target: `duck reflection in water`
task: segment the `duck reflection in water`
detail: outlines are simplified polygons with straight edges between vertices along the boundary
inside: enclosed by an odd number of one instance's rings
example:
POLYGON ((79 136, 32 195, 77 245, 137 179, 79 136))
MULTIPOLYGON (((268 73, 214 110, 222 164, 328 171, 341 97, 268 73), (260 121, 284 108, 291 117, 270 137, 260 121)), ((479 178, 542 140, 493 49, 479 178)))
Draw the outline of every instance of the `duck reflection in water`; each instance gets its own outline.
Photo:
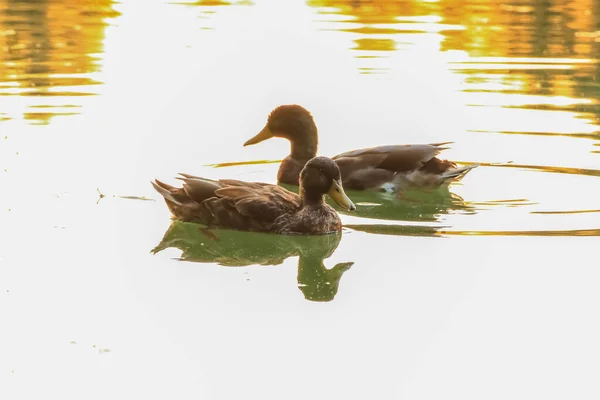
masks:
MULTIPOLYGON (((356 207, 356 211, 348 212, 338 208, 338 213, 361 218, 395 221, 424 222, 438 222, 442 216, 455 213, 470 214, 476 214, 477 208, 471 203, 466 201, 461 197, 450 191, 448 187, 442 187, 430 190, 417 189, 398 192, 352 191, 347 191, 348 196, 352 199, 356 207)), ((291 191, 298 192, 298 186, 286 184, 279 184, 291 191)), ((328 204, 333 205, 331 201, 327 199, 328 204)))
POLYGON ((330 257, 337 248, 341 240, 342 233, 312 236, 298 235, 277 235, 206 228, 197 224, 178 221, 174 221, 169 228, 161 241, 151 252, 155 254, 169 248, 177 248, 183 252, 178 260, 202 263, 216 263, 221 266, 232 267, 241 267, 254 265, 275 266, 282 264, 287 258, 298 256, 298 286, 307 300, 325 302, 333 300, 337 293, 341 277, 353 264, 353 262, 339 263, 329 270, 324 264, 324 260, 330 257))

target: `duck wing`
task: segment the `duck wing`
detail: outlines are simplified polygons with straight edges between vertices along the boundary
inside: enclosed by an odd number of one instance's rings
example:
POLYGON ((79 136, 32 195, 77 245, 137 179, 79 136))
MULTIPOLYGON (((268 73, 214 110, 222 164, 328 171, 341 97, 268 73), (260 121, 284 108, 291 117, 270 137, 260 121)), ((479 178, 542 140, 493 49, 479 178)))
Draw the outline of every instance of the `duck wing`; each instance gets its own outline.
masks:
POLYGON ((216 191, 219 203, 225 202, 232 205, 237 213, 249 219, 263 223, 273 223, 278 218, 283 215, 294 213, 301 208, 301 201, 298 195, 279 186, 275 185, 243 182, 227 180, 222 182, 224 187, 216 191))
POLYGON ((359 190, 379 187, 388 182, 392 182, 397 173, 406 173, 423 168, 429 164, 435 167, 437 174, 439 169, 443 171, 455 164, 448 162, 443 162, 435 157, 445 148, 446 143, 431 144, 391 145, 354 150, 346 152, 333 157, 340 169, 345 188, 359 190))
POLYGON ((397 145, 381 146, 350 151, 337 155, 333 158, 341 169, 351 169, 380 168, 396 172, 409 171, 419 168, 426 162, 432 159, 446 148, 441 146, 448 143, 433 144, 397 145))
POLYGON ((164 198, 173 215, 178 219, 191 222, 197 222, 210 226, 255 231, 269 231, 277 218, 283 215, 292 213, 300 209, 301 205, 300 197, 296 194, 276 185, 225 179, 221 180, 213 180, 181 173, 178 179, 183 180, 183 187, 177 188, 159 181, 152 182, 153 186, 164 198))

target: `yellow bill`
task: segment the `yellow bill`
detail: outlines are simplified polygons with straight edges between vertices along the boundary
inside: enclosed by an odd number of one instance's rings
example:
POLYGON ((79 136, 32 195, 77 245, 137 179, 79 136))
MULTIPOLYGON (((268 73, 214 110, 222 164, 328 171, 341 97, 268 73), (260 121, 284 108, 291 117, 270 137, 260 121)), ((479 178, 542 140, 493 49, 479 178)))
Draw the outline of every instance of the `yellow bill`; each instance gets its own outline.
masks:
POLYGON ((258 134, 244 143, 244 146, 252 145, 256 144, 273 137, 273 133, 271 131, 268 127, 269 126, 265 126, 258 134))
POLYGON ((328 195, 339 205, 343 208, 350 211, 355 211, 356 207, 349 197, 345 194, 341 181, 337 180, 333 180, 330 190, 328 191, 328 195))

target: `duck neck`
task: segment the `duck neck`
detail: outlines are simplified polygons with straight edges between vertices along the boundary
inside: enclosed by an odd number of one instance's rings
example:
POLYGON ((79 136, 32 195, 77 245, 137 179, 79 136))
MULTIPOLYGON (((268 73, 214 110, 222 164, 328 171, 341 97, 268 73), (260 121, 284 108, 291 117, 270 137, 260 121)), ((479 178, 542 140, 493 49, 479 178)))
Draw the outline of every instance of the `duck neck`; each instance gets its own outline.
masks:
POLYGON ((316 128, 308 135, 304 135, 297 137, 290 141, 291 145, 291 157, 296 160, 305 162, 313 158, 317 155, 318 147, 318 142, 316 128))
POLYGON ((302 199, 302 203, 303 207, 310 206, 320 206, 325 204, 324 195, 319 193, 304 192, 303 195, 302 199))

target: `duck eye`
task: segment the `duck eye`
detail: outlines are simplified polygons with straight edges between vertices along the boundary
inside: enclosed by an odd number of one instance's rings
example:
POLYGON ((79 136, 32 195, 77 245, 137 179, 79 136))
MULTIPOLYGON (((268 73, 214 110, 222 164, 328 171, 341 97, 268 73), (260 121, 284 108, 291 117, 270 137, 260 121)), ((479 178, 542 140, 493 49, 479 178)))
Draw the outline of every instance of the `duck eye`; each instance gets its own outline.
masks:
POLYGON ((338 188, 336 188, 336 192, 340 193, 340 189, 338 188))

